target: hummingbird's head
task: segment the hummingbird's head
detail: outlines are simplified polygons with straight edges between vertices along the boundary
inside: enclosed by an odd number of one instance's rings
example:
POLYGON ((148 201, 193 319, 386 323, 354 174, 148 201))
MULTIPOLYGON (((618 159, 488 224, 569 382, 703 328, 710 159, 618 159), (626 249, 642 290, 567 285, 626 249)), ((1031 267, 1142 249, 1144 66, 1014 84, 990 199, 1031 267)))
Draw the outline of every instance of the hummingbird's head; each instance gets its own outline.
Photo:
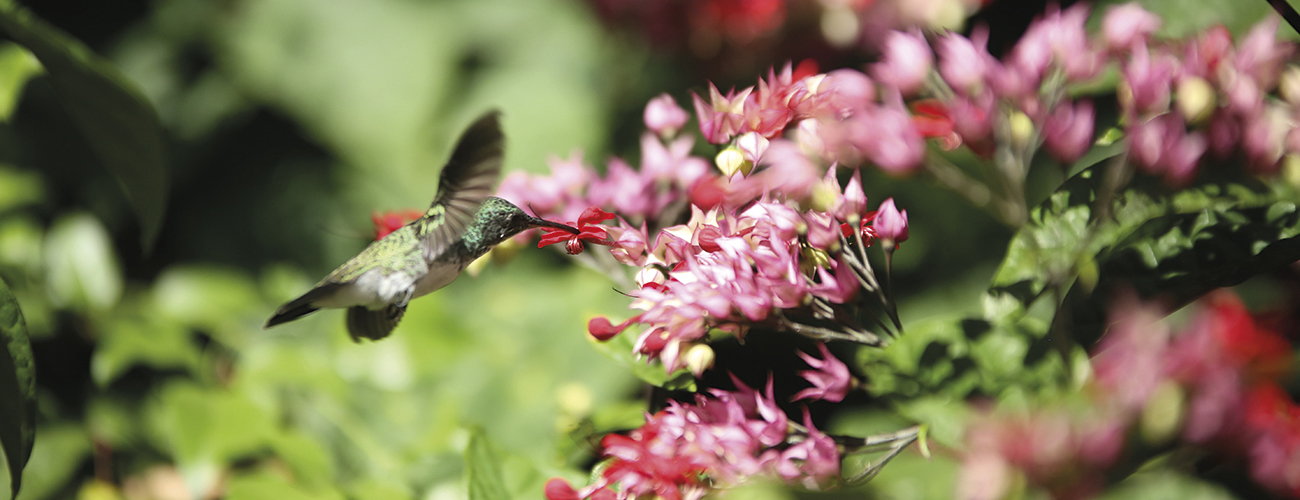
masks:
POLYGON ((477 226, 481 231, 482 243, 489 248, 525 230, 537 227, 545 227, 563 230, 577 235, 579 230, 568 225, 547 221, 530 215, 508 201, 495 197, 489 197, 484 201, 477 214, 477 226))

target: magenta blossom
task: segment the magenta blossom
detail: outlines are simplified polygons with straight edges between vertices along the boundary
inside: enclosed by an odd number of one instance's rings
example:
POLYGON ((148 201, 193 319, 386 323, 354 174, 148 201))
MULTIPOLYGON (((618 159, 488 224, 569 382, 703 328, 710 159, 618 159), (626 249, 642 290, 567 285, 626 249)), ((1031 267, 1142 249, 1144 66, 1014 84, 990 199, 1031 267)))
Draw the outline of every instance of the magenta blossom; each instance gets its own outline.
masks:
POLYGON ((886 247, 894 246, 908 239, 908 222, 906 210, 898 211, 892 198, 889 198, 881 204, 873 224, 876 236, 880 238, 886 247))
POLYGON ((665 93, 654 98, 649 101, 643 113, 643 119, 646 127, 655 132, 658 136, 666 138, 674 136, 688 120, 689 116, 685 110, 681 108, 671 96, 665 93))
POLYGON ((802 399, 821 400, 832 402, 841 402, 855 383, 846 365, 830 353, 823 342, 817 344, 822 357, 819 359, 803 352, 798 353, 801 358, 815 370, 806 370, 799 373, 805 379, 814 386, 803 390, 793 396, 794 401, 802 399))

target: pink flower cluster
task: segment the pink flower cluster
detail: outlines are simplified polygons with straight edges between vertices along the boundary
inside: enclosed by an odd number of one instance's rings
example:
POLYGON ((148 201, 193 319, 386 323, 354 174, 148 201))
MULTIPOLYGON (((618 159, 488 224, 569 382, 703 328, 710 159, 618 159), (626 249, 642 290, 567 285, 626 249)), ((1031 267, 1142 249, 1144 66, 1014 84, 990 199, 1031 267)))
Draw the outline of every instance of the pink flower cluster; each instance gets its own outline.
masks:
POLYGON ((814 428, 806 411, 803 426, 792 425, 783 411, 774 403, 771 378, 763 394, 746 386, 733 376, 737 391, 711 390, 712 396, 696 395, 695 404, 670 401, 667 409, 646 417, 647 423, 625 435, 611 434, 602 439, 603 454, 610 459, 598 479, 588 486, 575 490, 565 479, 553 478, 545 485, 547 500, 597 499, 602 500, 648 498, 653 495, 667 500, 699 499, 712 489, 726 488, 758 475, 779 477, 789 483, 816 490, 837 483, 840 471, 840 451, 830 437, 814 428))
MULTIPOLYGON (((614 245, 613 253, 621 262, 641 269, 636 276, 638 288, 627 293, 634 298, 631 307, 643 311, 621 324, 612 326, 607 320, 593 323, 589 329, 596 338, 606 339, 633 324, 645 325, 635 344, 637 353, 661 360, 669 373, 687 365, 682 355, 713 327, 742 337, 749 326, 763 325, 800 331, 788 311, 815 303, 829 309, 852 303, 858 295, 864 278, 843 250, 848 242, 837 220, 830 214, 811 210, 800 212, 790 204, 758 201, 739 213, 717 208, 706 213, 695 206, 689 223, 662 229, 651 244, 646 231, 623 222, 619 228, 609 228, 614 245)), ((861 219, 866 200, 858 188, 856 195, 844 195, 840 199, 860 199, 860 203, 841 203, 841 209, 861 219)), ((894 211, 891 216, 873 218, 876 225, 906 227, 905 215, 894 211)), ((835 190, 836 182, 827 182, 828 189, 835 190)), ((871 225, 864 232, 873 232, 871 225)))
POLYGON ((1142 436, 1155 445, 1172 439, 1248 458, 1252 477, 1274 491, 1300 497, 1300 409, 1275 382, 1291 366, 1291 345, 1282 337, 1256 323, 1239 300, 1229 292, 1219 291, 1200 301, 1200 309, 1180 333, 1173 333, 1156 309, 1130 300, 1119 303, 1112 311, 1112 326, 1092 359, 1094 382, 1085 411, 986 416, 968 429, 968 446, 958 488, 962 498, 1000 498, 1010 491, 1013 467, 1023 472, 1030 483, 1073 498, 1086 497, 1105 484, 1101 474, 1118 459, 1130 428, 1140 427, 1142 436))
POLYGON ((1278 19, 1272 18, 1261 23, 1235 44, 1225 27, 1215 27, 1188 41, 1158 43, 1150 40, 1150 34, 1159 27, 1159 19, 1133 4, 1113 9, 1106 18, 1106 49, 1120 62, 1123 78, 1120 90, 1121 111, 1130 138, 1129 153, 1134 163, 1150 174, 1164 177, 1172 185, 1184 185, 1194 178, 1201 159, 1206 153, 1223 160, 1239 154, 1250 172, 1274 173, 1284 154, 1300 152, 1300 131, 1295 127, 1300 118, 1300 92, 1291 92, 1287 86, 1300 90, 1300 75, 1292 75, 1293 83, 1284 83, 1282 73, 1295 48, 1292 44, 1277 40, 1278 19), (1282 100, 1268 99, 1269 94, 1279 90, 1282 100))

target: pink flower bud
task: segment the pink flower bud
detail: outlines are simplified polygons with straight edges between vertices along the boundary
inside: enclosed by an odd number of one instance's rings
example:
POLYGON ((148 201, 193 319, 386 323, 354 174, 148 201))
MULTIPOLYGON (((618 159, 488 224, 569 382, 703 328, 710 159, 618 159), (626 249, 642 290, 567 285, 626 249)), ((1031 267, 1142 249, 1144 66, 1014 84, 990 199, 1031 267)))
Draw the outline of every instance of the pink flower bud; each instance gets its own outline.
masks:
POLYGON ((1136 1, 1112 7, 1107 12, 1102 23, 1102 30, 1107 47, 1112 50, 1120 50, 1127 49, 1137 43, 1149 40, 1152 34, 1160 28, 1161 20, 1158 16, 1144 9, 1136 1))
POLYGON ((580 496, 570 484, 568 481, 561 478, 556 477, 548 480, 544 486, 544 495, 547 500, 579 500, 580 496))
POLYGON ((863 191, 860 170, 855 169, 854 173, 845 189, 843 197, 838 199, 833 209, 835 216, 843 220, 855 223, 860 219, 866 208, 867 202, 867 198, 863 191))
POLYGON ((661 137, 667 138, 676 134, 688 120, 689 116, 685 110, 679 106, 671 96, 665 93, 650 100, 645 107, 643 118, 645 125, 661 137))
POLYGON ((904 95, 912 95, 923 86, 933 63, 933 54, 927 42, 919 31, 913 30, 908 32, 891 32, 886 39, 882 61, 873 66, 873 73, 877 80, 894 86, 904 95))
POLYGON ((893 200, 889 198, 880 205, 877 216, 873 224, 877 236, 883 240, 892 240, 895 246, 899 243, 907 240, 909 236, 907 210, 898 211, 893 200))
POLYGON ((952 33, 940 37, 937 52, 939 56, 939 72, 947 83, 959 93, 973 94, 983 87, 991 65, 991 56, 985 47, 988 39, 988 29, 982 26, 973 29, 972 38, 968 39, 958 34, 952 33))
POLYGON ((1073 105, 1067 102, 1061 103, 1047 119, 1043 125, 1044 143, 1049 152, 1059 161, 1064 164, 1072 164, 1085 154, 1093 142, 1095 114, 1091 101, 1081 101, 1073 105))

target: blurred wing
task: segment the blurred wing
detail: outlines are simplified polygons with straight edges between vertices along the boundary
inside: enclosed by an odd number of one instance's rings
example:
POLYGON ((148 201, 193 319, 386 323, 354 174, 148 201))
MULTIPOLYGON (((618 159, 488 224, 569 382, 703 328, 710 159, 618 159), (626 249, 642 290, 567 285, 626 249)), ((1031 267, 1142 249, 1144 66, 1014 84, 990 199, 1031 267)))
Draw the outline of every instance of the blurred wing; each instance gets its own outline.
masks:
POLYGON ((461 137, 441 174, 437 194, 426 216, 425 224, 421 233, 426 242, 425 259, 431 260, 442 253, 450 244, 458 239, 472 222, 476 213, 485 199, 492 195, 499 175, 503 158, 504 138, 499 127, 499 111, 490 111, 471 124, 461 137))

